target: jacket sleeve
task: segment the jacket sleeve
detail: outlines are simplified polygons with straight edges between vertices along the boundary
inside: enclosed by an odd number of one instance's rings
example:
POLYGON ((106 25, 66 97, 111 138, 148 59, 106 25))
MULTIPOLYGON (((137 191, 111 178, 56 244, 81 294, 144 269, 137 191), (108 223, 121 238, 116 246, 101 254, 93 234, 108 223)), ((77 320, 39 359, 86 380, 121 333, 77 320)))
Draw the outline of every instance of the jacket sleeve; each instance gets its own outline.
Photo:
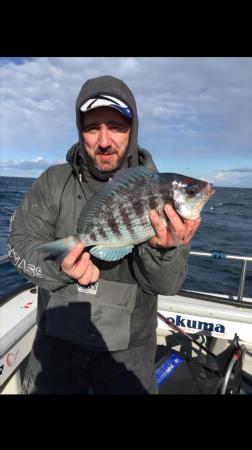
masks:
POLYGON ((21 273, 31 281, 40 287, 49 291, 57 290, 65 285, 74 281, 64 273, 60 269, 56 262, 35 249, 38 245, 55 239, 55 226, 59 212, 59 208, 54 199, 51 187, 52 183, 50 179, 50 168, 35 181, 26 195, 25 199, 17 209, 12 217, 10 222, 8 242, 8 253, 11 263, 16 266, 17 271, 21 273))
POLYGON ((146 292, 165 295, 173 295, 180 289, 187 274, 187 265, 190 246, 189 244, 170 249, 157 249, 153 248, 146 242, 141 245, 136 246, 134 251, 133 266, 135 275, 140 285, 146 292))

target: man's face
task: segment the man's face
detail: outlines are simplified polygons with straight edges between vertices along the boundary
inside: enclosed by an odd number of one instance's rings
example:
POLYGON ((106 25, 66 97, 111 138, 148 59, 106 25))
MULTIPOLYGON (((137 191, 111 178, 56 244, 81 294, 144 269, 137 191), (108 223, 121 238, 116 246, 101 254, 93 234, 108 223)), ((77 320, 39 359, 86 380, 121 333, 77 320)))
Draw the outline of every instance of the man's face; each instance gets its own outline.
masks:
POLYGON ((117 169, 124 158, 129 141, 130 129, 129 120, 125 117, 117 110, 109 107, 102 107, 87 112, 84 116, 84 124, 82 134, 86 151, 93 161, 96 168, 102 172, 108 172, 117 169))

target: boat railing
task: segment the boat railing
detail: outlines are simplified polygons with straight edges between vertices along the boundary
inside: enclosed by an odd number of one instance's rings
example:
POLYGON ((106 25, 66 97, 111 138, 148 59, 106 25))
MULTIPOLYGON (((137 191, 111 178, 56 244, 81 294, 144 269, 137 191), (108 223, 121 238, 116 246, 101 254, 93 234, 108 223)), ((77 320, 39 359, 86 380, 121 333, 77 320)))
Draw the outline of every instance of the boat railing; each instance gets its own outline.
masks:
MULTIPOLYGON (((207 257, 219 259, 226 259, 237 260, 242 261, 240 276, 238 293, 237 296, 237 302, 242 301, 245 287, 246 278, 247 270, 247 266, 248 262, 252 262, 252 257, 250 256, 234 255, 230 255, 222 251, 214 250, 210 252, 195 251, 191 250, 190 255, 194 256, 207 257)), ((0 264, 9 260, 9 259, 7 254, 5 255, 0 256, 0 264)))
POLYGON ((242 301, 245 287, 246 278, 247 270, 247 266, 248 262, 252 262, 252 256, 230 255, 224 252, 216 250, 214 250, 210 252, 192 251, 190 251, 190 255, 197 256, 209 257, 219 259, 226 259, 237 260, 242 261, 240 276, 238 292, 237 297, 237 301, 242 301))

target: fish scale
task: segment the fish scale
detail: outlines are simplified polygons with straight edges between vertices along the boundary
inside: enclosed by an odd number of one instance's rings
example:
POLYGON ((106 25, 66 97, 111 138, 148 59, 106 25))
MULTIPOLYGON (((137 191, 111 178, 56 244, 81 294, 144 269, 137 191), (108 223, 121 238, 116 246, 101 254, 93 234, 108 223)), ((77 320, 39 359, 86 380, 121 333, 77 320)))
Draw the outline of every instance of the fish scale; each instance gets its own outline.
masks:
POLYGON ((57 255, 64 255, 80 240, 92 255, 104 260, 113 261, 119 260, 132 251, 134 246, 146 241, 155 235, 155 231, 150 221, 149 214, 149 209, 155 209, 166 225, 168 222, 163 209, 165 203, 171 203, 182 218, 193 219, 198 218, 203 207, 214 191, 212 184, 205 181, 179 174, 169 173, 158 173, 144 167, 119 170, 111 180, 107 182, 103 189, 88 200, 81 212, 77 224, 77 235, 40 245, 38 249, 57 255))
MULTIPOLYGON (((146 170, 143 170, 136 182, 135 169, 129 169, 128 171, 124 171, 115 176, 112 181, 108 182, 103 192, 95 195, 96 198, 92 197, 85 206, 80 216, 77 226, 77 233, 81 230, 78 237, 82 240, 86 239, 87 245, 91 245, 94 243, 87 237, 90 237, 89 231, 90 223, 94 226, 95 222, 99 220, 99 223, 112 242, 117 240, 116 234, 111 228, 108 221, 112 219, 116 222, 117 227, 120 231, 121 238, 124 237, 128 241, 130 236, 132 242, 132 237, 140 234, 139 228, 143 225, 141 221, 144 217, 147 222, 148 211, 146 207, 148 200, 147 196, 141 188, 143 184, 143 179, 146 178, 146 170), (134 207, 140 199, 138 191, 142 192, 141 201, 145 203, 144 214, 137 214, 134 207), (130 220, 130 227, 128 230, 123 221, 120 212, 124 208, 130 220), (134 173, 128 175, 131 170, 134 173), (121 175, 117 183, 119 174, 121 175)), ((148 170, 147 174, 148 176, 144 184, 147 189, 150 179, 158 174, 148 170)), ((96 244, 98 243, 101 236, 96 235, 96 244)), ((153 232, 152 228, 149 224, 149 232, 153 232)), ((152 190, 153 192, 153 185, 151 185, 152 190)), ((102 237, 101 242, 104 240, 102 237)))

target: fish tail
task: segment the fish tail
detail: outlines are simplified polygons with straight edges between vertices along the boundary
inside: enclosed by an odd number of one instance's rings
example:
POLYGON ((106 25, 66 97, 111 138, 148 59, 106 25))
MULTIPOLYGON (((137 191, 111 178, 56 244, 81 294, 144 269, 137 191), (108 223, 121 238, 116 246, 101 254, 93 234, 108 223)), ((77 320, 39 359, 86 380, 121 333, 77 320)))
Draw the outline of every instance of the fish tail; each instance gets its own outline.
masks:
POLYGON ((48 242, 44 244, 39 245, 34 249, 44 253, 51 255, 58 256, 61 261, 67 253, 80 241, 75 237, 71 235, 71 236, 57 240, 48 242))

